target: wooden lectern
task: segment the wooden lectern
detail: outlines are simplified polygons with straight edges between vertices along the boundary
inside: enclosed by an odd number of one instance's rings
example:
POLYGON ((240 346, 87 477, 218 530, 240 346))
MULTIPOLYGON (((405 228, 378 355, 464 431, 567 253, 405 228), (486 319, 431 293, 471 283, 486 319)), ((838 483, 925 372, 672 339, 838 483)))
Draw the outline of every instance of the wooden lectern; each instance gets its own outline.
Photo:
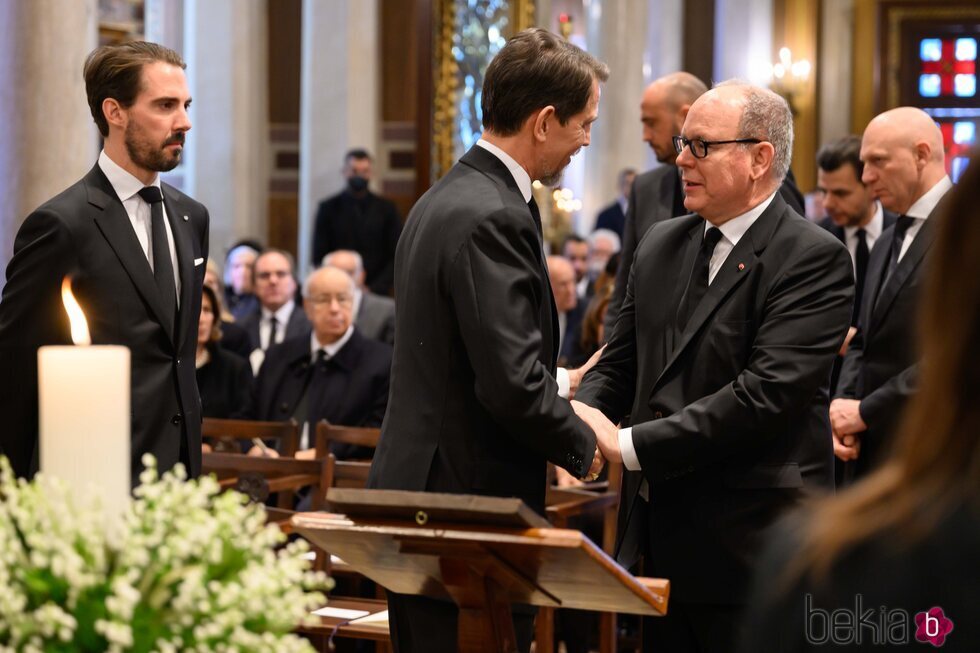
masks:
POLYGON ((459 607, 458 650, 463 653, 509 653, 517 649, 510 606, 515 603, 659 616, 666 612, 669 589, 668 580, 634 578, 579 531, 553 528, 518 499, 398 491, 330 488, 326 499, 334 513, 304 513, 293 516, 294 529, 316 545, 343 559, 350 567, 391 591, 454 601, 459 607))

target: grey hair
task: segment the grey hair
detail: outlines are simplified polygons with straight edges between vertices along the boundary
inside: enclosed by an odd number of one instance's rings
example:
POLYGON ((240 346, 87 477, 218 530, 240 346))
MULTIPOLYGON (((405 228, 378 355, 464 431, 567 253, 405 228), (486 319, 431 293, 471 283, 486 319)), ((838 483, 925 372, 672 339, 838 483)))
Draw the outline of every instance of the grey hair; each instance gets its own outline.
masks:
POLYGON ((334 270, 343 273, 348 280, 352 296, 356 290, 356 285, 353 278, 344 269, 329 265, 325 265, 310 273, 304 280, 302 286, 302 295, 304 299, 310 298, 310 287, 314 278, 319 274, 328 270, 334 270))
POLYGON ((727 86, 736 86, 744 89, 744 108, 737 129, 737 138, 756 138, 771 143, 775 151, 771 171, 772 176, 777 183, 782 183, 790 167, 794 135, 792 113, 786 100, 771 90, 762 88, 740 79, 732 79, 716 84, 715 88, 727 86))
POLYGON ((353 257, 356 264, 354 275, 355 279, 364 271, 363 260, 362 256, 357 251, 340 249, 329 253, 324 256, 321 261, 321 266, 330 266, 337 267, 332 265, 335 255, 342 254, 347 254, 353 257))
POLYGON ((594 245, 599 239, 604 238, 612 242, 613 246, 613 253, 618 253, 621 249, 621 239, 617 233, 609 229, 597 229, 590 234, 587 238, 590 250, 594 249, 594 245))

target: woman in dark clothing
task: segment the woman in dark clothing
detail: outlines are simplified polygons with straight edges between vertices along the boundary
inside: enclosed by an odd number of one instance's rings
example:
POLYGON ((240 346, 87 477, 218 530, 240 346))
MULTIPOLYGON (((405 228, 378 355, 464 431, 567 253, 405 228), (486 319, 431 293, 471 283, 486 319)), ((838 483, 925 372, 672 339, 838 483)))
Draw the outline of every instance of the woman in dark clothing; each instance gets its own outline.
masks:
POLYGON ((980 619, 976 619, 980 588, 980 420, 980 213, 975 194, 980 185, 980 157, 975 153, 963 177, 946 198, 943 214, 931 219, 937 221, 921 302, 918 387, 903 416, 900 435, 890 456, 877 471, 849 490, 782 525, 758 574, 756 594, 746 622, 744 653, 810 651, 919 649, 926 643, 946 651, 980 651, 980 619))
POLYGON ((212 288, 204 285, 198 332, 196 361, 198 386, 202 403, 202 413, 204 417, 223 418, 243 418, 247 415, 251 396, 252 376, 248 361, 218 345, 221 335, 219 316, 221 312, 220 301, 212 288))

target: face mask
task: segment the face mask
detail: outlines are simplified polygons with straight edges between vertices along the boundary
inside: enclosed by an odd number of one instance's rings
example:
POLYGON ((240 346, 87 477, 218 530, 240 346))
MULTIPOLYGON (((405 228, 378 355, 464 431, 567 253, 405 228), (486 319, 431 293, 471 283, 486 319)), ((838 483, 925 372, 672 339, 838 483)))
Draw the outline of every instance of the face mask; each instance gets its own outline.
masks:
POLYGON ((363 177, 355 175, 348 179, 348 186, 351 191, 355 193, 359 193, 365 191, 368 186, 368 180, 363 177))

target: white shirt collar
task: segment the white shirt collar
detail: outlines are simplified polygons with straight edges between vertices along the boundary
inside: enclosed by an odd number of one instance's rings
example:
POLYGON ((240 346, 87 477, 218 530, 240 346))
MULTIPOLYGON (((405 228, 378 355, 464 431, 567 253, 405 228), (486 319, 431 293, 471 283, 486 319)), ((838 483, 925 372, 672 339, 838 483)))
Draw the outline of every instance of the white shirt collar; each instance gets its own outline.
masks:
POLYGON ((295 307, 295 301, 291 299, 277 310, 273 312, 264 307, 261 307, 263 321, 267 321, 269 317, 274 315, 279 324, 284 327, 288 324, 289 319, 295 307))
POLYGON ((879 237, 883 229, 883 208, 879 201, 875 199, 875 211, 871 220, 864 227, 856 226, 848 226, 844 227, 845 235, 849 238, 855 235, 859 229, 863 228, 868 238, 873 242, 879 237))
POLYGON ((476 144, 494 155, 501 160, 511 173, 525 201, 529 202, 532 196, 532 181, 527 171, 508 154, 503 150, 497 146, 481 138, 476 144))
POLYGON ((910 217, 921 219, 927 219, 933 210, 948 190, 952 189, 952 182, 948 176, 945 176, 940 180, 911 206, 905 214, 910 217))
POLYGON ((332 343, 324 345, 318 341, 315 331, 311 331, 311 355, 314 361, 319 350, 324 350, 328 358, 334 357, 346 344, 352 336, 354 327, 352 323, 342 337, 332 343))
MULTIPOLYGON (((98 159, 98 163, 122 203, 131 198, 147 185, 117 164, 102 149, 98 159)), ((160 188, 161 183, 158 174, 149 185, 160 188)))
MULTIPOLYGON (((718 227, 722 234, 733 246, 737 244, 740 239, 769 206, 777 193, 775 192, 759 204, 748 211, 727 221, 718 227)), ((705 234, 711 227, 716 226, 705 220, 705 234)))

